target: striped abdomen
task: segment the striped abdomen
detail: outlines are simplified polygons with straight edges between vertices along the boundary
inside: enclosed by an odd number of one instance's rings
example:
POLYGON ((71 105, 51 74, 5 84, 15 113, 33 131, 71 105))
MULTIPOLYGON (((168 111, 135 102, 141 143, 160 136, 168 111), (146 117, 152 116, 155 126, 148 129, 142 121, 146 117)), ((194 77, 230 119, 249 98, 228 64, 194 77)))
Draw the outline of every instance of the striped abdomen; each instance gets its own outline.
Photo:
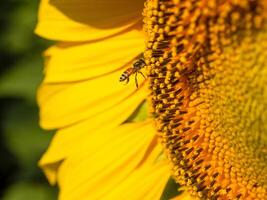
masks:
POLYGON ((130 76, 134 73, 135 73, 135 72, 134 68, 129 68, 125 70, 120 77, 119 81, 122 82, 128 79, 129 79, 130 76))

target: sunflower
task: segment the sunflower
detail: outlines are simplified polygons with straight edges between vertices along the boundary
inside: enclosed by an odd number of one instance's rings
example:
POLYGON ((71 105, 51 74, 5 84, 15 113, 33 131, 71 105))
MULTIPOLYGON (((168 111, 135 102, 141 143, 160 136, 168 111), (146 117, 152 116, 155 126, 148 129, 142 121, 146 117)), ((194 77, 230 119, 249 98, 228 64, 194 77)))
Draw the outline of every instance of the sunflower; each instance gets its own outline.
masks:
MULTIPOLYGON (((39 11, 39 18, 35 33, 45 38, 56 41, 45 53, 45 77, 38 91, 38 101, 40 108, 40 123, 43 128, 57 130, 51 144, 39 163, 51 184, 58 184, 60 190, 59 199, 160 199, 171 174, 177 182, 184 186, 195 198, 246 199, 266 199, 267 179, 266 135, 267 128, 264 122, 267 118, 267 82, 265 78, 267 74, 267 43, 265 15, 266 7, 264 0, 229 0, 224 2, 213 0, 188 1, 184 0, 129 0, 42 0, 39 11), (134 78, 126 86, 120 83, 119 78, 124 71, 131 66, 143 51, 148 79, 137 76, 140 87, 136 88, 134 78)), ((184 192, 178 199, 193 199, 184 192)))

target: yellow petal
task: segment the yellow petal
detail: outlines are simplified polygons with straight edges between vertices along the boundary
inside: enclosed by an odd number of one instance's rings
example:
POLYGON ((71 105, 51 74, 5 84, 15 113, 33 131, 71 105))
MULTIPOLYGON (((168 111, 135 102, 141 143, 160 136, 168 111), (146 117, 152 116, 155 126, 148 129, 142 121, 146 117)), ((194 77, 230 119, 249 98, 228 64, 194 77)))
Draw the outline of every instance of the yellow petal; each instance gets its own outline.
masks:
POLYGON ((41 123, 42 127, 52 129, 67 126, 87 119, 96 117, 104 116, 97 121, 106 121, 107 113, 112 109, 114 112, 110 115, 116 116, 121 113, 120 106, 125 101, 129 102, 129 105, 135 105, 134 107, 138 106, 142 100, 146 97, 147 93, 146 87, 141 86, 136 90, 134 82, 130 83, 127 87, 117 82, 117 78, 120 74, 116 72, 98 79, 90 80, 74 84, 65 84, 63 89, 61 84, 59 85, 52 85, 46 84, 42 86, 39 92, 39 99, 41 123), (113 110, 115 106, 118 110, 113 110), (53 94, 50 93, 54 90, 53 94))
MULTIPOLYGON (((68 82, 90 79, 118 70, 122 73, 122 67, 128 65, 132 65, 132 60, 144 50, 144 38, 140 31, 133 30, 122 34, 96 42, 76 43, 60 43, 52 47, 46 51, 45 55, 47 58, 45 73, 46 71, 45 83, 68 82)), ((116 77, 115 81, 117 82, 119 77, 116 77)))
POLYGON ((84 41, 100 39, 115 34, 135 25, 137 23, 141 24, 142 9, 144 0, 130 0, 128 1, 122 0, 49 0, 42 0, 39 11, 38 22, 36 29, 36 33, 49 39, 63 41, 84 41))
POLYGON ((121 34, 116 37, 101 41, 89 43, 83 43, 70 45, 66 43, 50 48, 46 53, 47 57, 46 68, 46 77, 44 82, 40 88, 38 94, 38 101, 40 106, 41 126, 49 129, 58 128, 89 119, 90 118, 94 121, 87 121, 92 123, 97 119, 98 122, 105 118, 104 112, 109 113, 113 109, 113 116, 117 116, 122 113, 119 107, 124 101, 129 101, 132 108, 136 108, 141 101, 145 98, 146 94, 145 88, 141 87, 143 79, 138 80, 140 86, 137 91, 134 80, 131 80, 127 86, 119 82, 119 78, 125 69, 122 66, 128 63, 141 52, 141 34, 135 30, 127 33, 121 34), (129 46, 129 40, 136 44, 129 46), (116 50, 123 52, 120 57, 116 50), (113 107, 117 107, 115 111, 113 107), (99 118, 103 115, 103 119, 99 118))
POLYGON ((86 120, 65 128, 59 130, 54 137, 51 143, 47 152, 43 157, 39 164, 48 166, 52 165, 52 169, 54 170, 54 164, 62 160, 66 157, 71 154, 71 153, 76 147, 76 143, 79 143, 80 140, 84 140, 84 138, 91 134, 97 134, 95 130, 103 132, 108 130, 113 129, 118 126, 125 121, 136 108, 143 99, 143 97, 136 95, 131 96, 133 97, 125 101, 120 104, 111 108, 100 114, 86 120), (67 148, 61 148, 65 146, 67 148))
MULTIPOLYGON (((72 156, 72 155, 77 156, 82 155, 85 153, 92 153, 97 152, 101 149, 103 149, 102 146, 112 145, 117 141, 121 139, 129 137, 133 137, 133 140, 130 138, 128 142, 138 142, 138 139, 135 140, 135 138, 139 138, 141 147, 143 141, 147 141, 147 146, 153 139, 155 130, 151 122, 142 122, 138 123, 125 124, 119 127, 117 126, 112 128, 103 126, 103 128, 94 130, 90 123, 85 123, 79 124, 65 128, 57 132, 49 148, 40 161, 39 164, 45 172, 50 182, 51 183, 55 183, 58 171, 58 168, 63 160, 72 156)), ((129 149, 127 153, 131 153, 131 149, 129 149)), ((144 147, 143 151, 146 151, 146 148, 144 147)), ((110 151, 105 152, 109 153, 110 151)))
MULTIPOLYGON (((140 176, 141 171, 146 173, 154 168, 155 161, 161 150, 161 148, 157 146, 155 149, 156 142, 154 138, 155 131, 151 122, 143 122, 139 123, 126 124, 109 131, 97 132, 85 135, 79 142, 73 141, 76 145, 76 148, 72 150, 68 157, 60 164, 59 173, 59 181, 61 189, 61 199, 94 199, 104 196, 111 191, 120 187, 120 185, 125 185, 124 181, 130 177, 140 176), (139 173, 136 172, 140 169, 139 173)), ((159 169, 158 172, 162 180, 163 171, 159 169)), ((50 155, 52 156, 58 151, 50 151, 50 155)), ((70 147, 58 145, 66 149, 70 147)), ((167 180, 170 173, 166 173, 167 180)), ((46 165, 42 167, 46 170, 46 165)), ((56 171, 54 176, 55 178, 57 173, 56 171)), ((132 178, 132 182, 136 179, 132 178)))
POLYGON ((102 199, 108 200, 117 199, 140 200, 138 199, 151 200, 158 200, 161 196, 165 186, 170 176, 169 168, 166 162, 161 162, 159 163, 140 167, 140 169, 136 169, 128 178, 113 190, 106 196, 102 199))

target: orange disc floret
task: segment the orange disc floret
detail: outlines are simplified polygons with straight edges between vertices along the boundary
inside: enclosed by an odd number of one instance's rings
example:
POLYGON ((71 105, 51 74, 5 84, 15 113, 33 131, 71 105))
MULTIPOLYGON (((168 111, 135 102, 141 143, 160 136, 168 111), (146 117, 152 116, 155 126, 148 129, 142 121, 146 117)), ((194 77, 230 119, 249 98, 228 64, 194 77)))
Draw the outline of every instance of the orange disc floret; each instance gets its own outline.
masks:
POLYGON ((144 29, 147 34, 146 50, 144 54, 148 70, 151 94, 150 99, 161 141, 172 166, 173 175, 177 182, 188 187, 192 195, 201 199, 267 199, 267 85, 267 45, 266 0, 196 0, 192 1, 182 0, 149 0, 145 3, 144 16, 144 29))

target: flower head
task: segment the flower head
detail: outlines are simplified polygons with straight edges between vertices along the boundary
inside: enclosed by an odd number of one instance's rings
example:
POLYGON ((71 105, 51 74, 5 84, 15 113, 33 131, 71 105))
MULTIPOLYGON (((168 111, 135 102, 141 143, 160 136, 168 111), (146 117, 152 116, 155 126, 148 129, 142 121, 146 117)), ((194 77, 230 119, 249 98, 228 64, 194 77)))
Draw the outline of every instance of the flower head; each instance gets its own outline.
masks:
POLYGON ((158 128, 164 148, 172 166, 173 175, 180 184, 188 186, 193 196, 205 199, 267 199, 267 143, 266 136, 267 128, 266 124, 267 114, 267 44, 266 1, 230 1, 203 1, 151 0, 146 3, 145 16, 145 29, 148 35, 146 55, 146 61, 149 65, 151 97, 158 128))
MULTIPOLYGON (((48 150, 39 163, 52 184, 58 183, 60 189, 60 199, 159 199, 171 174, 167 160, 162 152, 166 152, 174 179, 196 198, 203 199, 266 199, 267 193, 267 139, 266 135, 267 99, 267 29, 266 16, 267 6, 265 0, 198 0, 194 1, 180 0, 147 0, 143 11, 143 0, 98 0, 43 0, 40 7, 39 20, 36 31, 41 36, 58 42, 45 52, 46 61, 45 78, 38 92, 41 126, 47 129, 58 129, 48 150), (136 88, 134 78, 126 86, 120 83, 119 78, 126 69, 132 67, 134 60, 144 51, 148 81, 138 77, 139 87, 136 88), (147 101, 151 108, 146 110, 147 101), (142 30, 142 20, 145 26, 142 30)), ((175 199, 191 199, 186 192, 175 199)))

